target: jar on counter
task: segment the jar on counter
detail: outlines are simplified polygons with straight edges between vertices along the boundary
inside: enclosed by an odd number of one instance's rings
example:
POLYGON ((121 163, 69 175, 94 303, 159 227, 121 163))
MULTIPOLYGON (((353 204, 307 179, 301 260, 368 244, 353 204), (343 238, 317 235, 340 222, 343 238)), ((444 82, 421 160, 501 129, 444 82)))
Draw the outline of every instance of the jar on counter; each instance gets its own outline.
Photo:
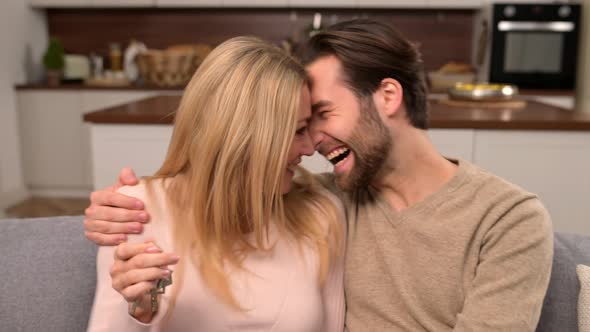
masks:
POLYGON ((110 66, 112 71, 121 71, 123 70, 122 63, 122 52, 119 44, 117 43, 112 43, 110 46, 109 56, 110 60, 110 66))

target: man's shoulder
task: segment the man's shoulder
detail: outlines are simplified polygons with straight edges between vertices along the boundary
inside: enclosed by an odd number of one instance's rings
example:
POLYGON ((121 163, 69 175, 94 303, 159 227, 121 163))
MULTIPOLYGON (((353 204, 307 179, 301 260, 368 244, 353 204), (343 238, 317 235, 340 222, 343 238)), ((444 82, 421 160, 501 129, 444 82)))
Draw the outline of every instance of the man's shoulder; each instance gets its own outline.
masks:
POLYGON ((479 194, 487 195, 500 200, 511 198, 515 200, 534 199, 538 199, 537 195, 508 180, 497 175, 474 164, 468 162, 462 161, 465 165, 467 169, 468 185, 473 187, 479 194))
POLYGON ((540 199, 537 195, 503 178, 473 164, 466 165, 469 170, 469 176, 468 186, 472 188, 468 190, 468 194, 473 196, 475 204, 479 205, 485 210, 498 217, 510 214, 524 214, 541 220, 545 222, 549 221, 549 214, 540 199))

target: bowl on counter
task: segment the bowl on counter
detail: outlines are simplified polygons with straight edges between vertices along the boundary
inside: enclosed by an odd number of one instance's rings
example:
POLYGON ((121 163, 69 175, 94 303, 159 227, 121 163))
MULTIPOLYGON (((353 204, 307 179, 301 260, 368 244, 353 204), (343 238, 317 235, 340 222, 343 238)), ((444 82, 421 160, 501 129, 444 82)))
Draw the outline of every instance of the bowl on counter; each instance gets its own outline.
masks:
POLYGON ((516 86, 508 84, 487 84, 489 83, 475 84, 458 83, 448 91, 449 98, 456 100, 479 101, 505 101, 514 99, 518 94, 518 89, 516 86))

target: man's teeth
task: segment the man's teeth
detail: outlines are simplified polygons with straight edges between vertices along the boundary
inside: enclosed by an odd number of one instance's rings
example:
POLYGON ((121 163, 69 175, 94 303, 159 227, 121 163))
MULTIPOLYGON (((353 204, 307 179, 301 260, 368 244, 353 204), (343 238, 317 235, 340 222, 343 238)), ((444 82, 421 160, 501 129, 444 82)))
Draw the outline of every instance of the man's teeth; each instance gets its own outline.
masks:
POLYGON ((348 151, 348 149, 343 147, 338 149, 337 149, 333 151, 327 155, 328 160, 332 161, 335 158, 348 151))

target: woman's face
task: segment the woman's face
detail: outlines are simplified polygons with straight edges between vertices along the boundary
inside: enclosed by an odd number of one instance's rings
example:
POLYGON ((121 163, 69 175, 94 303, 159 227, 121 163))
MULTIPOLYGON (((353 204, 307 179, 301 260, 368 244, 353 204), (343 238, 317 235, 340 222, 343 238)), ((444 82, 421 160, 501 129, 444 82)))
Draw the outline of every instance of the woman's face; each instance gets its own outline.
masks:
POLYGON ((301 161, 302 155, 311 156, 315 151, 308 128, 308 125, 311 118, 311 101, 309 89, 305 86, 302 90, 301 100, 298 118, 297 128, 294 139, 289 151, 288 156, 287 168, 285 170, 282 181, 283 189, 283 194, 288 193, 291 189, 292 183, 292 179, 294 175, 294 169, 301 161))

